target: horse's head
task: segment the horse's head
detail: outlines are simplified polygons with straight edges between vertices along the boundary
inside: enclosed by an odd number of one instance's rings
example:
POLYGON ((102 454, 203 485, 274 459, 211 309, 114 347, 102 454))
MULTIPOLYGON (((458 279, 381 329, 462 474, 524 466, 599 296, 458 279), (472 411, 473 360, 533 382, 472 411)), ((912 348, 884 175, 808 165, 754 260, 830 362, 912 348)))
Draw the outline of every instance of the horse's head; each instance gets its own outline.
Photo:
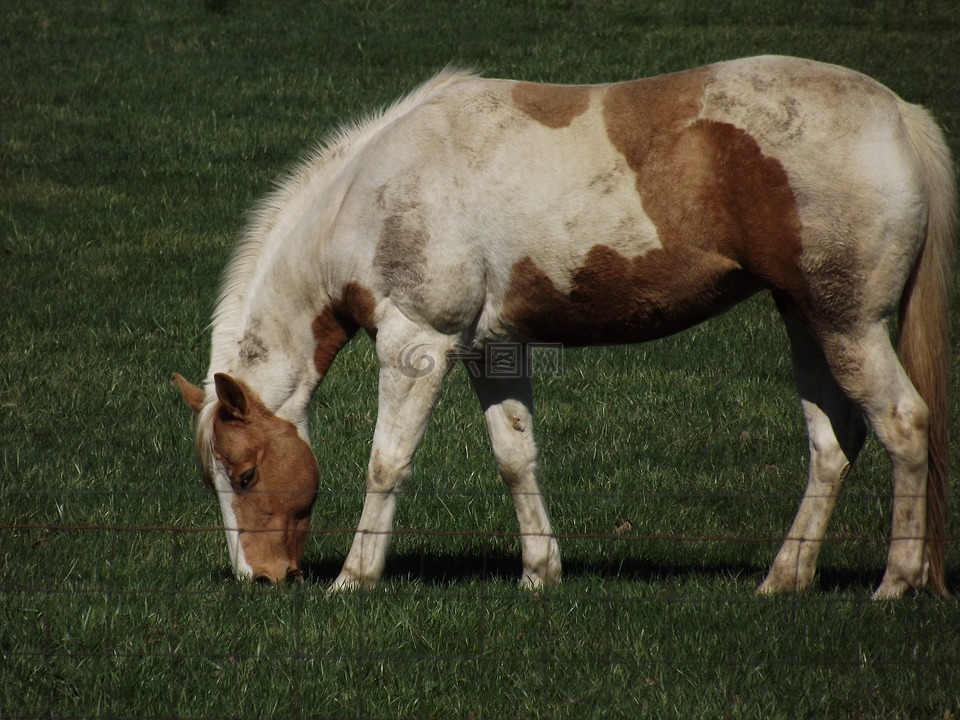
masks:
POLYGON ((202 390, 175 373, 174 378, 186 403, 197 415, 197 450, 205 484, 218 495, 234 572, 238 576, 260 582, 298 581, 302 576, 300 562, 319 481, 318 465, 310 446, 301 436, 294 424, 270 412, 251 389, 240 381, 224 374, 214 375, 216 396, 208 399, 202 390))

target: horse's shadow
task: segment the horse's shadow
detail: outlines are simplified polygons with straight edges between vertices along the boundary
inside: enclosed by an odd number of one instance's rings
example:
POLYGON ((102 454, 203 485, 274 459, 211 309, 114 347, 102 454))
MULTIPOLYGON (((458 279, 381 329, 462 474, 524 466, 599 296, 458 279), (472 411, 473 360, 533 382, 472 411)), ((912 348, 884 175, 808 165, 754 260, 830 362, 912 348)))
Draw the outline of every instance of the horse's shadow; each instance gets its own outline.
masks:
MULTIPOLYGON (((392 580, 413 581, 426 585, 441 586, 468 584, 486 581, 516 582, 520 576, 522 566, 519 556, 513 553, 492 550, 455 554, 442 554, 427 552, 398 552, 389 556, 383 578, 387 582, 392 580)), ((705 580, 740 579, 749 586, 758 587, 768 568, 756 564, 731 562, 704 564, 673 562, 637 557, 588 560, 575 558, 564 559, 563 574, 564 579, 593 579, 600 581, 623 579, 640 583, 662 583, 667 581, 699 578, 705 580)), ((821 592, 870 592, 878 586, 882 578, 882 570, 848 569, 826 567, 818 570, 814 590, 821 592)), ((337 576, 342 566, 342 557, 307 561, 303 566, 305 582, 328 586, 337 576)), ((960 586, 960 571, 948 577, 948 587, 960 586)))

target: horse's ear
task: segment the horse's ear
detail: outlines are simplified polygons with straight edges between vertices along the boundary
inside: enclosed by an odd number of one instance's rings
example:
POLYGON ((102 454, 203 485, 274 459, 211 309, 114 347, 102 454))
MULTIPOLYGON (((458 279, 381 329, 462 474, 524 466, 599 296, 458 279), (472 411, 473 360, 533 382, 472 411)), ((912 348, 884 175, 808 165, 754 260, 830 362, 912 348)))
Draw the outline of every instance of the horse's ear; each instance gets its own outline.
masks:
POLYGON ((233 419, 243 421, 249 419, 250 405, 246 391, 240 383, 229 375, 222 373, 216 373, 214 377, 216 392, 223 408, 233 419))
POLYGON ((189 407, 195 412, 199 412, 204 403, 205 397, 204 391, 187 381, 183 376, 178 373, 173 373, 173 381, 178 387, 185 403, 189 407))

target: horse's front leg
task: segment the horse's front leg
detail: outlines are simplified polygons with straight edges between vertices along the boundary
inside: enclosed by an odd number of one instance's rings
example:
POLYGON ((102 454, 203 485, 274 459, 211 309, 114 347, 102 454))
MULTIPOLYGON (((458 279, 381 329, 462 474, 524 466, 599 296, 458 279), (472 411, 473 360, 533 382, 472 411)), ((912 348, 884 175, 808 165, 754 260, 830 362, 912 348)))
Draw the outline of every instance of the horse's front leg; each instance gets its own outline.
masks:
POLYGON ((492 378, 471 372, 471 380, 482 407, 491 444, 503 478, 512 495, 520 528, 523 569, 521 585, 534 589, 559 582, 561 573, 560 553, 536 477, 537 453, 533 430, 531 382, 527 376, 512 378, 492 378))
POLYGON ((384 568, 398 494, 402 484, 411 474, 414 455, 422 439, 450 362, 448 358, 457 340, 418 327, 398 314, 391 323, 379 327, 377 338, 377 352, 380 363, 378 405, 378 414, 368 468, 365 501, 355 537, 341 572, 331 587, 332 591, 375 586, 384 568))

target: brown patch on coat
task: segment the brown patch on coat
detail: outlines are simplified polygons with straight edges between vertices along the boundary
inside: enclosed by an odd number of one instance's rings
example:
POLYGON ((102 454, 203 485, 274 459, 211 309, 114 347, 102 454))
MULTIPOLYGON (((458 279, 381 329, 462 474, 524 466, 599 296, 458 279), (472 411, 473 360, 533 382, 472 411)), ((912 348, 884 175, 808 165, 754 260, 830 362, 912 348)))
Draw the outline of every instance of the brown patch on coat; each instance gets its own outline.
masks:
POLYGON ((779 160, 764 155, 755 139, 734 125, 698 118, 709 71, 704 69, 611 86, 604 97, 604 116, 608 137, 632 171, 646 213, 656 227, 662 246, 630 260, 603 244, 590 249, 582 266, 573 272, 569 293, 561 293, 531 257, 522 258, 513 268, 503 310, 507 320, 529 337, 580 343, 640 341, 676 332, 718 313, 764 286, 806 305, 807 292, 800 267, 801 244, 799 215, 787 175, 779 160))
POLYGON ((317 462, 310 447, 299 435, 295 426, 270 412, 255 393, 239 380, 218 376, 218 395, 221 382, 228 382, 234 391, 229 402, 222 400, 213 417, 213 454, 228 474, 235 493, 232 502, 244 555, 256 578, 261 577, 273 582, 301 576, 299 564, 302 555, 312 509, 319 486, 319 472, 317 462))
POLYGON ((405 188, 403 199, 390 202, 386 197, 386 189, 382 188, 378 204, 389 209, 382 227, 374 258, 374 265, 380 276, 379 289, 386 295, 399 294, 418 299, 423 287, 426 258, 425 248, 429 238, 420 203, 415 197, 419 181, 415 178, 408 181, 409 187, 405 188))
POLYGON ((569 126, 575 118, 586 112, 590 103, 589 88, 582 86, 566 86, 520 82, 513 86, 512 99, 515 106, 533 119, 549 128, 557 129, 569 126))
POLYGON ((738 266, 722 256, 701 254, 693 248, 657 249, 631 260, 608 246, 596 245, 588 252, 584 264, 573 273, 569 294, 562 292, 530 257, 525 257, 513 266, 502 313, 506 321, 527 338, 562 342, 573 345, 647 341, 677 332, 715 315, 759 289, 738 266))
POLYGON ((258 333, 260 323, 256 323, 256 325, 247 329, 240 343, 238 354, 238 358, 243 365, 252 365, 264 362, 269 358, 269 351, 264 343, 258 333))
POLYGON ((687 243, 724 255, 742 266, 772 288, 795 295, 804 293, 800 283, 801 236, 799 215, 787 174, 779 160, 764 155, 755 138, 731 124, 698 118, 709 70, 698 70, 612 86, 604 99, 604 113, 609 141, 621 152, 636 175, 636 187, 665 247, 687 243))
POLYGON ((315 342, 314 357, 314 365, 322 381, 335 357, 344 346, 355 334, 359 328, 363 328, 371 337, 376 337, 376 327, 374 315, 376 301, 372 292, 361 284, 351 281, 344 286, 340 299, 325 308, 312 322, 312 331, 315 342))
POLYGON ((373 293, 369 289, 357 282, 351 281, 345 285, 338 305, 343 313, 352 319, 372 337, 376 336, 377 329, 374 315, 376 306, 376 299, 373 293))
POLYGON ((807 252, 802 259, 802 272, 808 291, 806 296, 799 298, 791 298, 797 306, 801 315, 815 331, 821 342, 828 342, 830 337, 844 334, 854 326, 859 318, 863 303, 864 271, 863 265, 855 247, 851 243, 837 242, 835 235, 825 243, 829 249, 828 253, 807 252))
POLYGON ((344 346, 355 334, 359 326, 351 317, 337 310, 334 306, 330 304, 313 320, 312 329, 315 342, 314 357, 314 366, 318 373, 321 381, 327 373, 335 357, 344 346))

